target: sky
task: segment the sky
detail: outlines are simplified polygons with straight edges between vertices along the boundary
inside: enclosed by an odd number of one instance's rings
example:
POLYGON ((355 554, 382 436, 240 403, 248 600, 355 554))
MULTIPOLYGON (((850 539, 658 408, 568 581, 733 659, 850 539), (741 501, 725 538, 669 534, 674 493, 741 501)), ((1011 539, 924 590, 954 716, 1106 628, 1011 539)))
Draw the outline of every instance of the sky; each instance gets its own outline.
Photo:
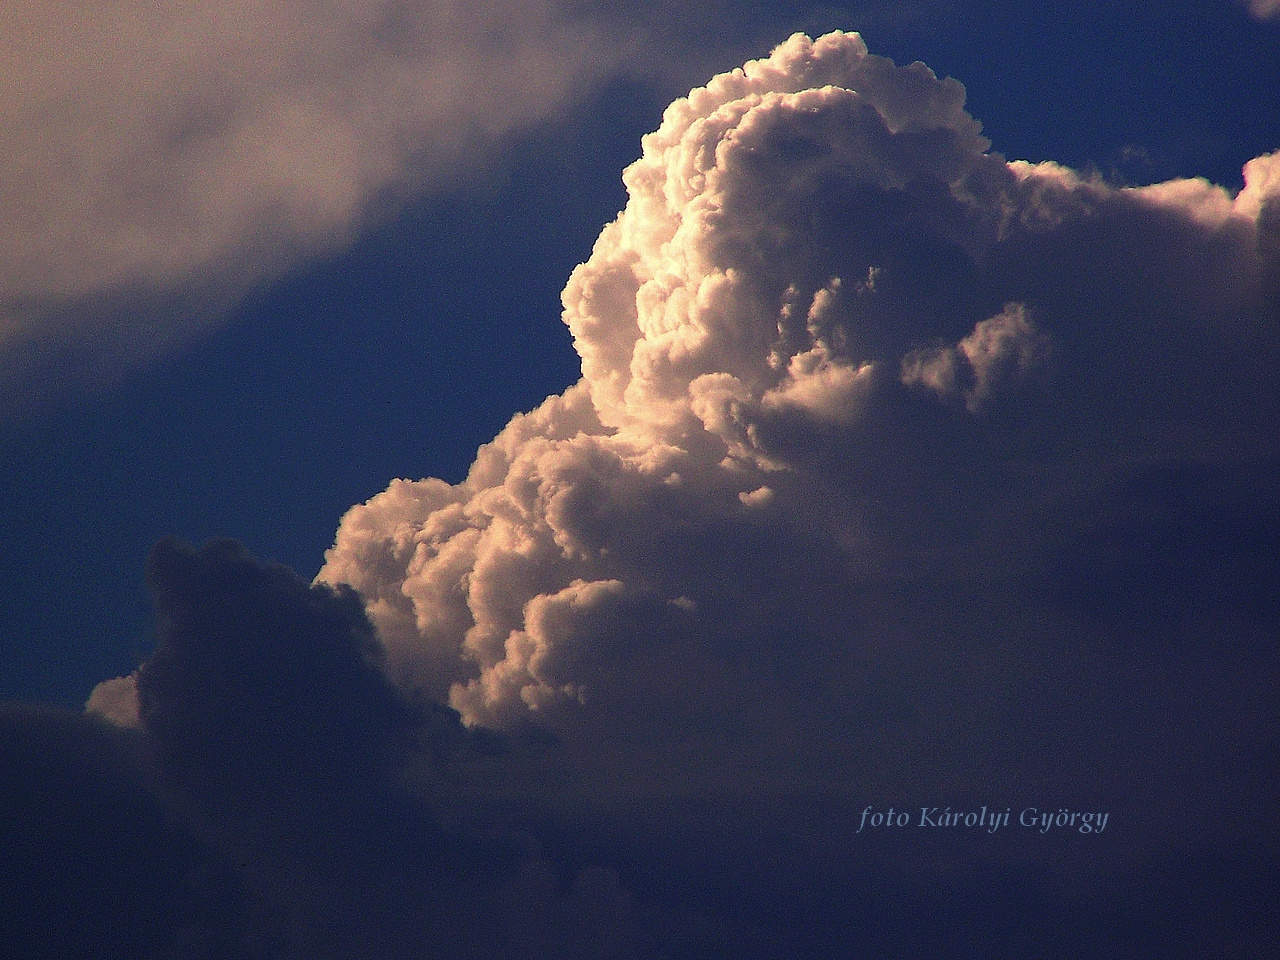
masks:
POLYGON ((20 1, 0 12, 0 145, 7 174, 0 196, 0 749, 7 948, 22 956, 430 957, 1263 956, 1275 941, 1277 752, 1280 496, 1280 8, 1271 2, 1111 3, 674 4, 347 2, 37 4, 20 1))

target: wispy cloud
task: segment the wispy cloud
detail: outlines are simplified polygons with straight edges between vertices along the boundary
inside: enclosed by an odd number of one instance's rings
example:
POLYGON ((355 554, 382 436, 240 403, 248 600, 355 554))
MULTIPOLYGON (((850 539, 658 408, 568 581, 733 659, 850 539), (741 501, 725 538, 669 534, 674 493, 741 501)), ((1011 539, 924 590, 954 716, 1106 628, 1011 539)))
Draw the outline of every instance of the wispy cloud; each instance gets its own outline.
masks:
POLYGON ((1251 14, 1259 20, 1266 20, 1280 18, 1280 0, 1244 0, 1251 14))
POLYGON ((486 155, 513 134, 555 115, 634 59, 636 45, 615 19, 596 7, 535 0, 510 3, 389 2, 324 4, 301 0, 273 0, 267 4, 110 1, 99 5, 16 1, 0 12, 0 86, 0 162, 6 170, 0 199, 0 391, 13 396, 38 392, 33 371, 56 359, 55 375, 66 378, 96 367, 93 377, 184 338, 220 316, 242 291, 304 257, 341 247, 362 227, 410 195, 454 185, 483 169, 486 155))

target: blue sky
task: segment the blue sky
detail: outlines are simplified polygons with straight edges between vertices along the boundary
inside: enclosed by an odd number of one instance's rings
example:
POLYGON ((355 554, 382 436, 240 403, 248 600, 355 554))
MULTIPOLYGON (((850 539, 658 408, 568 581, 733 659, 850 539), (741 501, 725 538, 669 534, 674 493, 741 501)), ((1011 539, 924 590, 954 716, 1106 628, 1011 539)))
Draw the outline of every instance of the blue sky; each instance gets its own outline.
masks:
MULTIPOLYGON (((0 303, 0 493, 0 694, 9 804, 66 862, 126 876, 75 917, 77 938, 141 956, 183 956, 177 930, 195 902, 218 904, 188 924, 232 955, 402 956, 834 956, 943 948, 952 956, 1030 956, 1046 942, 1125 956, 1263 955, 1277 832, 1232 818, 1276 800, 1275 755, 1277 456, 1276 161, 1241 167, 1280 148, 1280 11, 1224 0, 1169 5, 975 2, 566 6, 474 4, 454 19, 443 4, 269 4, 258 22, 230 4, 212 28, 174 0, 164 56, 131 32, 24 3, 11 16, 18 107, 0 115, 14 187, 0 196, 0 242, 14 245, 0 303), (905 70, 865 75, 798 53, 749 96, 726 78, 684 116, 667 104, 788 39, 858 29, 872 54, 959 80, 966 92, 905 70), (1107 836, 922 839, 915 814, 935 804, 971 809, 1111 811, 1107 836), (855 836, 863 808, 911 808, 911 835, 855 836), (698 136, 725 146, 718 176, 684 181, 698 136), (155 904, 145 944, 118 931, 138 896, 155 904), (984 907, 940 905, 976 883, 993 892, 984 907), (78 716, 97 685, 95 697, 120 728, 78 716), (64 820, 38 814, 52 797, 68 798, 64 820), (83 846, 76 824, 99 825, 101 845, 83 846), (306 592, 315 577, 357 593, 306 592)), ((31 896, 21 929, 38 938, 77 873, 69 866, 31 896)))

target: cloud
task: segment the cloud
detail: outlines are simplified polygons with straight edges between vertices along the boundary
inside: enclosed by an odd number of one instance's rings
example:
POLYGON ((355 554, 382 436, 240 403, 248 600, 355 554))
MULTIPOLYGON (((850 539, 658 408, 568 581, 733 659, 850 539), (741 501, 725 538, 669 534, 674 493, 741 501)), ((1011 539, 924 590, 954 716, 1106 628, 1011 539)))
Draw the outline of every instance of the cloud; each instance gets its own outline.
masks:
POLYGON ((136 672, 127 676, 103 681, 95 686, 85 706, 85 713, 100 717, 121 728, 142 729, 142 724, 139 709, 137 689, 137 676, 136 672))
MULTIPOLYGON (((1237 817, 1277 802, 1275 497, 1280 347, 1280 153, 1249 161, 1239 195, 1197 179, 1120 189, 1052 163, 1011 162, 991 150, 956 81, 870 55, 858 35, 800 36, 673 103, 625 176, 630 199, 564 288, 564 316, 583 362, 583 380, 512 422, 479 453, 463 483, 400 480, 345 515, 314 587, 217 542, 198 552, 164 543, 151 562, 162 645, 134 679, 140 722, 178 806, 284 911, 302 948, 339 955, 359 942, 390 955, 565 955, 571 936, 602 931, 585 955, 835 956, 874 952, 987 956, 996 941, 1032 952, 1045 942, 1145 957, 1154 943, 1193 956, 1243 924, 1238 943, 1269 942, 1275 923, 1242 906, 1224 927, 1216 908, 1275 891, 1276 826, 1237 817), (865 805, 1106 808, 1117 826, 1104 847, 1031 835, 858 837, 865 805)), ((128 679, 95 690, 94 710, 131 721, 128 679)))
MULTIPOLYGON (((136 689, 139 729, 117 734, 135 748, 135 768, 121 780, 157 818, 169 818, 216 862, 231 865, 230 877, 253 892, 231 915, 201 934, 203 945, 254 923, 289 944, 287 956, 486 957, 626 957, 626 940, 635 936, 631 905, 609 868, 547 863, 508 810, 500 820, 484 807, 467 808, 461 787, 497 762, 507 774, 519 769, 501 758, 505 744, 491 731, 464 729, 456 713, 433 702, 408 700, 393 689, 377 666, 381 649, 353 592, 307 584, 285 568, 257 562, 232 540, 213 540, 198 550, 169 539, 154 547, 147 572, 156 607, 159 646, 127 685, 111 681, 96 690, 88 711, 115 710, 136 689), (412 791, 399 779, 412 766, 412 791)), ((159 869, 144 849, 140 872, 159 869)), ((107 724, 83 727, 110 741, 107 724)), ((51 736, 58 750, 72 735, 51 736)))
POLYGON ((75 370, 92 377, 194 334, 218 318, 249 286, 275 276, 301 258, 335 250, 405 197, 475 177, 490 152, 524 129, 558 115, 602 81, 635 63, 636 42, 618 19, 595 7, 542 0, 458 5, 440 1, 319 4, 295 0, 249 5, 223 0, 209 7, 175 0, 145 6, 123 0, 92 6, 70 0, 53 5, 18 0, 0 15, 6 95, 0 109, 0 162, 6 170, 0 205, 0 387, 22 399, 42 390, 35 372, 52 363, 61 382, 75 370))
POLYGON ((1258 20, 1263 21, 1271 19, 1280 18, 1280 3, 1275 0, 1246 0, 1246 5, 1253 16, 1258 20))
POLYGON ((936 347, 914 352, 903 361, 902 382, 908 385, 922 385, 944 399, 962 397, 969 412, 975 412, 996 393, 1014 386, 1044 362, 1049 347, 1025 315, 1022 304, 1007 304, 1001 313, 974 326, 974 332, 952 347, 936 347))
POLYGON ((377 668, 380 647, 352 592, 304 585, 288 569, 261 566, 232 541, 212 541, 198 552, 168 539, 153 548, 147 573, 159 623, 158 649, 137 672, 138 717, 159 752, 162 768, 178 783, 206 780, 224 782, 244 776, 273 785, 272 790, 313 796, 319 787, 330 797, 341 791, 342 782, 363 783, 375 778, 386 751, 403 739, 416 718, 377 668))
MULTIPOLYGON (((1275 741, 1263 691, 1277 676, 1267 611, 1278 568, 1252 532, 1275 524, 1255 492, 1275 487, 1274 430, 1280 397, 1267 370, 1280 359, 1273 227, 1275 155, 1251 161, 1239 196, 1197 179, 1119 189, 1055 164, 1012 163, 990 149, 955 82, 869 55, 858 36, 835 34, 813 41, 801 37, 675 102, 625 175, 629 202, 564 288, 564 316, 583 361, 582 382, 514 420, 483 449, 463 483, 400 480, 344 517, 319 581, 353 585, 387 646, 387 672, 401 688, 448 701, 469 724, 550 729, 561 745, 523 779, 523 795, 581 825, 622 804, 647 837, 707 835, 703 882, 719 885, 734 869, 715 852, 778 843, 842 891, 931 861, 955 878, 999 870, 1009 850, 897 847, 864 873, 829 851, 851 850, 855 804, 934 796, 980 804, 989 790, 1111 804, 1130 827, 1102 859, 1019 848, 1022 883, 1103 885, 1162 857, 1195 873, 1232 829, 1190 843, 1152 810, 1227 810, 1275 795, 1276 783, 1258 781, 1254 743, 1275 741), (1236 505, 1200 528, 1188 497, 1236 505), (751 828, 710 827, 739 803, 751 828), (1177 591, 1143 592, 1173 569, 1177 591), (1127 519, 1145 501, 1153 517, 1136 528, 1127 519)), ((816 956, 842 949, 835 906, 820 920, 816 956)), ((719 923, 742 901, 727 893, 703 903, 719 923)), ((797 889, 799 866, 758 889, 797 889)))
POLYGON ((188 824, 172 817, 150 786, 144 745, 136 733, 120 731, 107 724, 52 710, 4 705, 0 707, 0 767, 5 771, 0 796, 6 815, 0 823, 0 846, 5 852, 5 868, 0 873, 0 890, 7 905, 0 945, 6 955, 39 958, 110 956, 173 958, 200 956, 201 944, 219 946, 227 956, 250 956, 254 942, 263 943, 266 931, 233 864, 200 839, 188 824))
MULTIPOLYGON (((811 630, 801 599, 850 578, 871 593, 906 569, 929 569, 945 581, 1005 574, 1046 545, 1034 521, 1017 513, 1051 489, 1099 492, 1123 461, 1106 446, 1137 462, 1257 455, 1257 426, 1278 399, 1259 372, 1277 356, 1268 241, 1275 157, 1252 160, 1239 197, 1199 180, 1119 190, 1051 164, 1010 163, 990 150, 957 82, 869 55, 857 35, 833 34, 814 42, 800 36, 673 104, 625 176, 630 201, 564 289, 565 316, 584 364, 581 383, 513 422, 481 453, 463 484, 402 481, 345 517, 320 579, 355 586, 389 647, 389 668, 400 683, 449 700, 471 722, 502 724, 602 697, 653 650, 691 651, 724 629, 703 608, 753 610, 767 596, 775 615, 811 630), (959 414, 929 401, 962 401, 959 414)), ((848 598, 831 608, 834 618, 858 605, 848 598)))

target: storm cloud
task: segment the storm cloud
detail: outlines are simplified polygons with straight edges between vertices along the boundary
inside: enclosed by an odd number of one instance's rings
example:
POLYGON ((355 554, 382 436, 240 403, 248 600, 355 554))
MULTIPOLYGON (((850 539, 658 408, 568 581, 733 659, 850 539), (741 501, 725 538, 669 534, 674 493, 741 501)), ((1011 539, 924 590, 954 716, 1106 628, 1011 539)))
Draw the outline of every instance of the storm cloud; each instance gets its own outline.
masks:
POLYGON ((91 708, 144 731, 178 807, 291 913, 301 947, 358 955, 366 917, 391 955, 854 956, 876 951, 1043 955, 1049 945, 1191 956, 1225 943, 1249 957, 1275 926, 1248 905, 1275 888, 1275 825, 1240 821, 1239 811, 1272 809, 1280 793, 1274 713, 1280 413, 1280 153, 1250 160, 1239 194, 1196 179, 1126 189, 1053 163, 1012 162, 992 150, 957 81, 871 55, 856 33, 801 36, 675 101, 624 176, 630 199, 564 288, 564 316, 582 360, 582 380, 511 423, 478 454, 465 481, 401 480, 346 514, 314 586, 253 562, 233 545, 159 546, 151 562, 162 644, 135 677, 99 687, 91 708), (922 807, 974 811, 981 807, 1109 812, 1106 834, 929 834, 915 821, 922 807), (867 807, 911 809, 910 831, 858 836, 867 807))
POLYGON ((463 484, 401 481, 345 518, 320 580, 354 585, 388 646, 390 674, 400 683, 449 700, 469 721, 504 725, 530 715, 561 716, 640 681, 625 664, 663 651, 674 688, 690 680, 685 654, 727 679, 732 650, 756 637, 769 648, 793 632, 865 636, 869 611, 927 575, 948 586, 1022 576, 1052 549, 1044 524, 1067 523, 1125 474, 1172 462, 1257 462, 1278 393, 1264 372, 1277 357, 1274 231, 1278 155, 1252 160, 1239 197, 1199 180, 1121 190, 1053 164, 1011 163, 990 150, 957 82, 869 55, 857 35, 833 34, 814 42, 797 35, 766 59, 721 76, 672 105, 625 176, 631 199, 564 290, 565 316, 583 362, 583 381, 510 424, 479 456, 463 484))

